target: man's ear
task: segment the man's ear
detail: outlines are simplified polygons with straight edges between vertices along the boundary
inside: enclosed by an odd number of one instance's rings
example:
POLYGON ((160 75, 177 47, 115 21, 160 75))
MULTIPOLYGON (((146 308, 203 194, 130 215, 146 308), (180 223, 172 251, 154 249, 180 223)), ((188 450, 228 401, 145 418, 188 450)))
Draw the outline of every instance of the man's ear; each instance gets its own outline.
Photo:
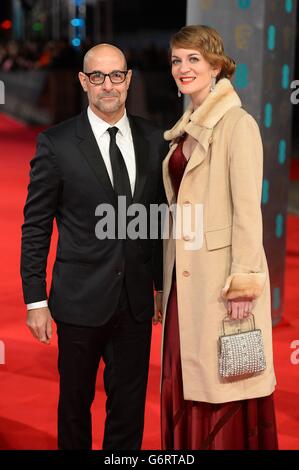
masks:
POLYGON ((87 92, 86 77, 86 75, 82 72, 81 71, 78 73, 78 77, 82 87, 85 92, 87 92))
POLYGON ((129 88, 132 76, 132 71, 133 70, 129 69, 128 72, 126 79, 127 87, 127 91, 129 88))

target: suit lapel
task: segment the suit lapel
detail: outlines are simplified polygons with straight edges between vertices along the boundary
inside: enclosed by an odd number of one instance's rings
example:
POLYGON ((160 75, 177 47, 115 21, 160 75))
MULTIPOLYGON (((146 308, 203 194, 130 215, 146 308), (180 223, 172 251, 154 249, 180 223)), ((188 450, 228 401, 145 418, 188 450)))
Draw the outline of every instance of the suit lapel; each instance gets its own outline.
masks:
POLYGON ((144 137, 144 131, 141 129, 136 120, 133 116, 128 115, 131 130, 135 153, 136 167, 136 177, 135 188, 133 196, 133 202, 139 202, 146 182, 147 174, 149 159, 149 144, 148 140, 144 137))
MULTIPOLYGON (((88 120, 86 110, 78 116, 77 123, 77 135, 79 139, 79 143, 78 146, 101 185, 109 198, 114 204, 117 202, 115 193, 108 174, 105 164, 88 120)), ((149 158, 149 141, 145 138, 143 129, 138 124, 137 120, 132 116, 128 115, 132 136, 135 153, 136 167, 136 177, 135 188, 133 198, 133 202, 138 202, 140 199, 146 182, 149 158)))
POLYGON ((78 116, 77 125, 77 135, 79 139, 79 143, 78 146, 98 180, 101 185, 109 198, 114 205, 116 202, 116 196, 107 171, 104 161, 88 120, 86 110, 78 116))

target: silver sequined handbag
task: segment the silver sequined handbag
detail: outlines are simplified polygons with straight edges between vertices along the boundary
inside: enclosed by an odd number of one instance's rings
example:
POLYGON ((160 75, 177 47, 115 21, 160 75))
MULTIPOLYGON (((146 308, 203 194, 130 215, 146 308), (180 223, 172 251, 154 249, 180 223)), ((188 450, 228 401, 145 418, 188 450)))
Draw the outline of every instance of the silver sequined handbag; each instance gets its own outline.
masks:
POLYGON ((223 335, 219 337, 219 370, 220 376, 225 377, 239 376, 256 373, 264 370, 266 366, 262 334, 260 329, 256 329, 255 324, 254 316, 252 315, 246 319, 240 320, 232 320, 227 316, 223 321, 223 335))

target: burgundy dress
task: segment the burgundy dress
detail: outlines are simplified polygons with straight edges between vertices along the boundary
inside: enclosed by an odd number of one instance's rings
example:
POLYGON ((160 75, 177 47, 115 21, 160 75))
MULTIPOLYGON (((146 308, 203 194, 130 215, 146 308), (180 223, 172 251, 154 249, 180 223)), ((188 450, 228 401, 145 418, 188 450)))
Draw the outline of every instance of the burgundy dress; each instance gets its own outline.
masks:
MULTIPOLYGON (((261 398, 217 404, 184 400, 183 393, 182 374, 180 352, 176 280, 174 273, 167 309, 164 342, 161 405, 161 420, 162 450, 259 450, 272 450, 278 448, 275 415, 274 410, 273 395, 261 398)), ((182 150, 184 138, 183 137, 169 160, 169 171, 174 189, 177 196, 181 180, 187 163, 182 150)))

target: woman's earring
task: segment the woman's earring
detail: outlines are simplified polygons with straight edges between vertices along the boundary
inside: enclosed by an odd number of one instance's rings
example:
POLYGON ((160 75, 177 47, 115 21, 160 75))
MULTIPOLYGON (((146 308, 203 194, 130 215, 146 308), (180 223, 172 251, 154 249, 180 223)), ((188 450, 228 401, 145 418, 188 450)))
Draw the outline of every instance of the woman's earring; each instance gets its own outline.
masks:
POLYGON ((180 99, 181 96, 181 92, 178 88, 178 90, 177 94, 180 99))
POLYGON ((211 86, 210 90, 212 93, 215 89, 216 83, 216 77, 214 76, 212 76, 211 82, 211 86))

